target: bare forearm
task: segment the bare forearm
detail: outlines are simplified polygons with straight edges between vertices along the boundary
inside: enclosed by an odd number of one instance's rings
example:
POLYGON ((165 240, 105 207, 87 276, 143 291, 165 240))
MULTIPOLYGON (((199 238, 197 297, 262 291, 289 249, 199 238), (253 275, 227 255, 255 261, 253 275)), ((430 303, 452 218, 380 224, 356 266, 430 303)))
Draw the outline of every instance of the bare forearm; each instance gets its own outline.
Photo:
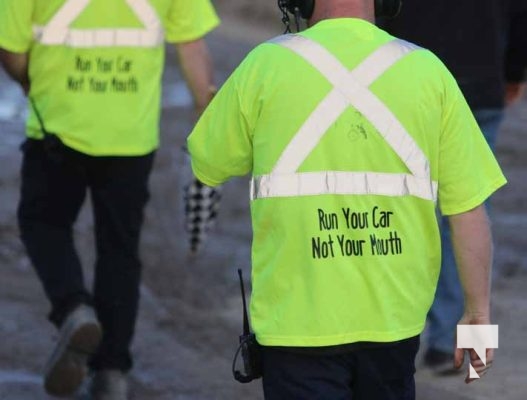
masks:
POLYGON ((179 60, 185 79, 188 85, 193 97, 196 110, 199 115, 205 109, 213 97, 216 91, 213 79, 213 70, 211 58, 206 44, 203 38, 195 41, 178 44, 177 48, 179 60))
POLYGON ((489 221, 485 209, 482 205, 470 211, 449 217, 450 221, 453 242, 459 274, 465 297, 465 313, 475 316, 489 317, 490 275, 492 261, 492 244, 489 221))
POLYGON ((29 86, 28 68, 29 64, 29 58, 27 53, 14 53, 0 48, 0 62, 9 76, 10 76, 21 85, 25 92, 27 93, 29 86))

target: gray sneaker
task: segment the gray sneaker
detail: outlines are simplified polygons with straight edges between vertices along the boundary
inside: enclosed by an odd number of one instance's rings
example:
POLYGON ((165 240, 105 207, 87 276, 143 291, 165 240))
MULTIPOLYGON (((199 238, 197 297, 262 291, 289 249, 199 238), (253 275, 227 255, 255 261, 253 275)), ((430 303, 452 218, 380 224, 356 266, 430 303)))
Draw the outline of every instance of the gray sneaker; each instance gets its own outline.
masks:
POLYGON ((91 396, 91 400, 128 400, 128 392, 127 375, 119 370, 113 370, 109 369, 105 370, 95 371, 92 378, 90 392, 91 396))
POLYGON ((59 332, 59 337, 55 348, 45 368, 44 375, 44 386, 47 393, 54 396, 63 397, 73 395, 81 384, 86 374, 88 357, 95 352, 101 340, 102 334, 101 328, 99 323, 92 308, 85 305, 80 305, 66 318, 59 332))

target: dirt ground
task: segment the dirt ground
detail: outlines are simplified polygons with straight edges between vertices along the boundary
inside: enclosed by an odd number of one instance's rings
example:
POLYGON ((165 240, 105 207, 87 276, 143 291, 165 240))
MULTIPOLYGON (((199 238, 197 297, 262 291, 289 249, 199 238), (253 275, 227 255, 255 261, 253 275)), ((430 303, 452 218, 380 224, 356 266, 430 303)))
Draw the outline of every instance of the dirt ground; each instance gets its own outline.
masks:
MULTIPOLYGON (((236 269, 243 268, 247 280, 250 273, 250 224, 248 210, 248 179, 238 179, 226 184, 219 221, 200 254, 195 257, 189 256, 186 236, 183 230, 181 188, 190 171, 181 147, 193 124, 189 97, 178 73, 173 52, 169 51, 164 82, 162 140, 151 182, 152 197, 147 212, 141 252, 145 265, 141 307, 134 349, 136 360, 131 376, 132 400, 262 400, 260 383, 244 385, 234 382, 230 371, 232 358, 241 326, 241 308, 236 269)), ((525 294, 527 278, 527 216, 526 175, 527 169, 527 98, 509 110, 500 135, 497 154, 510 183, 493 198, 493 223, 496 247, 495 280, 493 292, 494 322, 500 325, 500 346, 493 369, 484 379, 469 386, 463 385, 461 377, 437 378, 421 367, 417 374, 418 400, 523 400, 527 391, 527 350, 524 339, 527 328, 527 300, 525 294)), ((0 281, 0 400, 48 400, 41 388, 41 371, 56 334, 46 320, 48 307, 41 288, 19 242, 15 219, 15 213, 18 196, 18 173, 20 157, 17 147, 23 137, 24 100, 18 88, 0 73, 0 263, 2 275, 0 281)), ((275 1, 253 10, 254 0, 216 0, 224 25, 208 39, 216 64, 218 81, 222 82, 254 44, 281 32, 278 13, 274 8, 275 1)), ((93 223, 89 208, 85 206, 76 228, 77 244, 84 262, 87 279, 91 281, 91 266, 93 262, 93 223)))

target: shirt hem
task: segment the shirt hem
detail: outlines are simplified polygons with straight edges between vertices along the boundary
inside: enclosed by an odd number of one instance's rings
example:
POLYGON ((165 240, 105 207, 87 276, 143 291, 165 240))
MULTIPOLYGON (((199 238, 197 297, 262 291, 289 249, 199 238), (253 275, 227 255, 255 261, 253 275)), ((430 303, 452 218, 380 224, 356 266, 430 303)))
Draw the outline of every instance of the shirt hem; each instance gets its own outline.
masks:
MULTIPOLYGON (((57 135, 65 146, 85 155, 96 157, 137 157, 149 154, 157 150, 158 144, 153 146, 137 148, 106 148, 102 150, 95 147, 90 147, 80 146, 69 141, 57 135)), ((43 138, 42 134, 39 135, 34 134, 26 134, 27 139, 42 140, 43 138)))
POLYGON ((220 20, 216 19, 215 21, 207 25, 202 29, 187 35, 182 35, 175 37, 170 37, 166 36, 165 39, 166 42, 172 44, 179 44, 193 41, 198 40, 204 37, 215 29, 220 25, 220 20))
POLYGON ((29 50, 29 46, 24 46, 26 47, 13 45, 11 43, 7 42, 6 42, 0 38, 0 48, 1 48, 7 51, 18 54, 24 54, 28 52, 29 50))
POLYGON ((484 190, 477 195, 473 197, 469 200, 463 203, 459 206, 454 208, 441 208, 441 212, 443 216, 447 216, 459 214, 469 211, 479 206, 485 202, 492 194, 507 183, 506 177, 502 176, 497 179, 490 185, 484 190))
POLYGON ((197 179, 203 183, 208 186, 215 187, 221 185, 223 182, 209 178, 208 176, 201 172, 201 170, 197 167, 195 162, 192 159, 191 163, 191 167, 194 174, 197 179))
POLYGON ((308 336, 300 337, 269 335, 260 335, 256 334, 258 343, 263 346, 290 347, 321 347, 332 346, 362 342, 392 342, 407 339, 421 334, 424 328, 424 324, 420 324, 419 326, 394 332, 371 332, 371 331, 348 334, 329 336, 308 336))

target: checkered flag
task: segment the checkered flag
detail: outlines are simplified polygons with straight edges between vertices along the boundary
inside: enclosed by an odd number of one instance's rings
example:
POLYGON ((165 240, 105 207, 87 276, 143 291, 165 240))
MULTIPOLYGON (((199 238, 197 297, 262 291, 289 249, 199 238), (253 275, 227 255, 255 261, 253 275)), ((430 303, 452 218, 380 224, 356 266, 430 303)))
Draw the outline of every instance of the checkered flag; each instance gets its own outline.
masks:
POLYGON ((196 253, 204 240, 207 233, 216 220, 221 198, 221 191, 220 187, 213 188, 206 185, 194 178, 189 184, 184 187, 185 221, 185 228, 189 235, 191 252, 196 253))

